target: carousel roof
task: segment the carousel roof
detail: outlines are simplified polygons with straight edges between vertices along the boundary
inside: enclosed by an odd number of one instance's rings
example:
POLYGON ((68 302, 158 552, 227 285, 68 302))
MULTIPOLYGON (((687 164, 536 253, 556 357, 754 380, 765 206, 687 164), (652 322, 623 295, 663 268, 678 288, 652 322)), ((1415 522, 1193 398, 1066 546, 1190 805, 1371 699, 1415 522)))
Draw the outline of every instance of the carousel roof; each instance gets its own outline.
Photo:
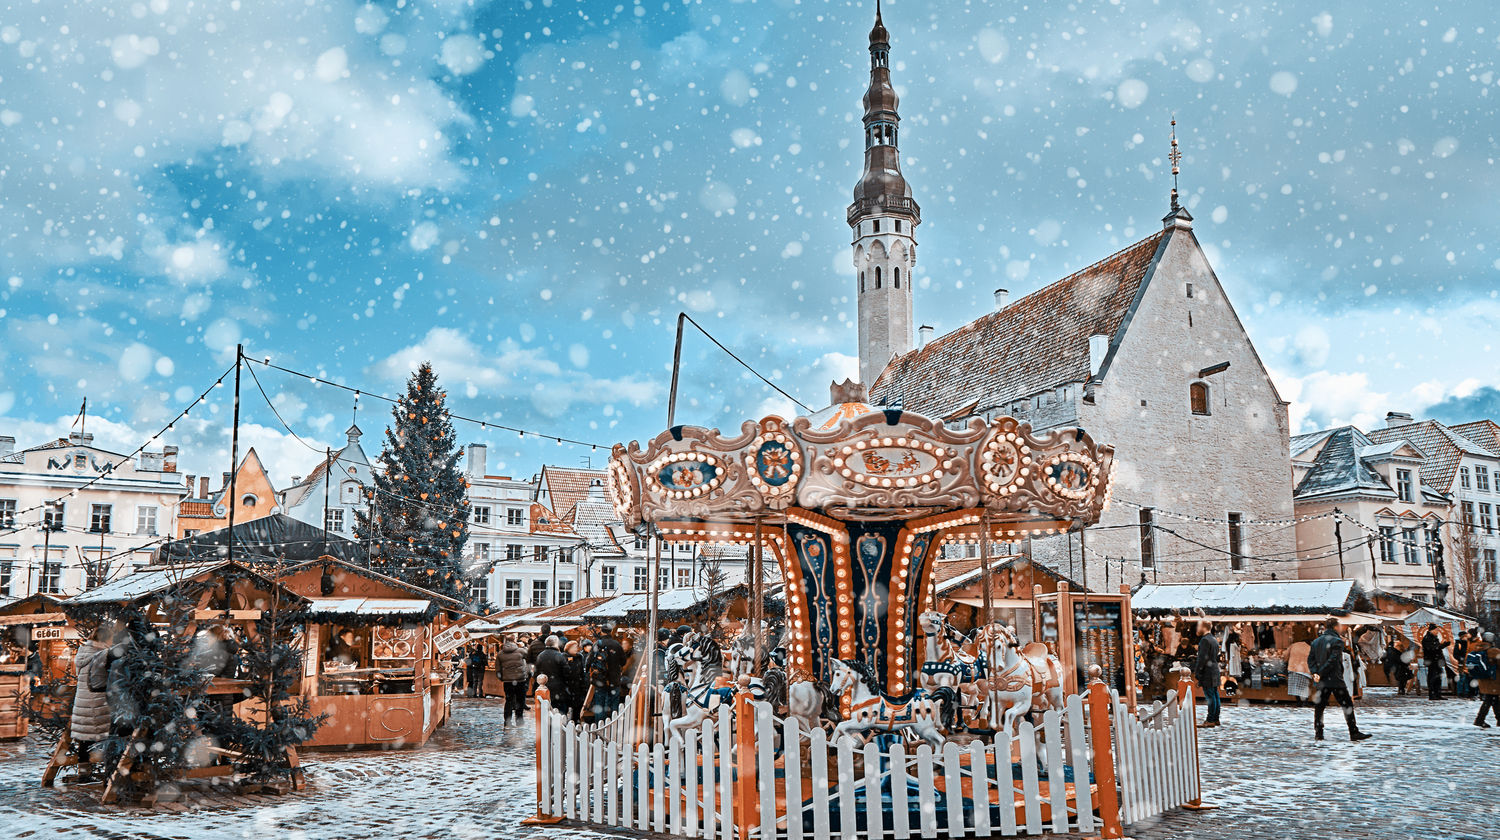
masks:
POLYGON ((616 445, 610 462, 608 492, 616 512, 630 529, 652 522, 669 534, 696 534, 721 542, 744 541, 744 526, 804 510, 841 520, 914 520, 946 514, 973 513, 971 517, 931 523, 929 529, 978 526, 982 516, 999 529, 995 537, 1053 533, 1096 521, 1107 501, 1113 451, 1077 427, 1038 432, 1012 417, 974 418, 957 425, 902 409, 870 406, 858 384, 846 381, 833 386, 831 405, 789 423, 776 415, 744 423, 736 435, 694 426, 674 426, 646 444, 616 445))

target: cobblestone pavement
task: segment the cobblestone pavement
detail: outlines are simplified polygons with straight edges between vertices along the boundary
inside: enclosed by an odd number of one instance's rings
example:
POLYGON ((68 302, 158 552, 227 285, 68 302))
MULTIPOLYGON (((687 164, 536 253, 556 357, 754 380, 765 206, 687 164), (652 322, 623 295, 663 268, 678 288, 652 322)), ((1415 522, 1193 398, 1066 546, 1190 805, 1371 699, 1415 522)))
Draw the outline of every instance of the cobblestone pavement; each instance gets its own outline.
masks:
MULTIPOLYGON (((1455 700, 1434 704, 1376 689, 1359 707, 1359 724, 1376 738, 1350 745, 1341 729, 1329 728, 1331 740, 1318 744, 1311 739, 1311 709, 1282 706, 1225 707, 1223 728, 1202 731, 1203 786, 1214 811, 1176 812, 1128 828, 1127 835, 1142 840, 1182 840, 1204 838, 1377 838, 1437 840, 1494 839, 1500 822, 1500 729, 1483 731, 1471 726, 1475 703, 1455 700)), ((187 840, 275 837, 308 840, 427 838, 531 838, 589 840, 616 836, 563 828, 540 830, 517 825, 533 809, 532 728, 502 726, 499 701, 457 700, 453 719, 423 749, 396 753, 312 754, 306 758, 310 789, 289 796, 202 796, 191 802, 153 809, 104 809, 96 804, 90 791, 43 790, 37 787, 47 752, 35 743, 0 745, 0 837, 63 840, 74 838, 167 838, 187 840)), ((1336 712, 1330 712, 1329 724, 1342 724, 1336 712)))

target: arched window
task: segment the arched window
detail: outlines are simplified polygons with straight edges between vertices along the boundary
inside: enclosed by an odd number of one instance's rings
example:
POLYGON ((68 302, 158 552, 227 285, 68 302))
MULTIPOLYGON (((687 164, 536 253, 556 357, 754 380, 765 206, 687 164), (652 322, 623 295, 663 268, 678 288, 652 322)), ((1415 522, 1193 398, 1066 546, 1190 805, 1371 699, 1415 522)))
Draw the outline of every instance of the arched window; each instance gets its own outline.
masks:
POLYGON ((893 277, 894 287, 898 289, 901 287, 901 275, 899 267, 893 268, 893 277))
POLYGON ((875 269, 875 288, 880 290, 882 282, 882 270, 878 265, 875 269))
POLYGON ((245 507, 255 507, 258 503, 258 498, 253 494, 246 494, 242 497, 241 504, 245 507))
POLYGON ((1190 386, 1190 406, 1193 414, 1206 416, 1210 414, 1210 403, 1209 386, 1202 382, 1192 382, 1190 386))

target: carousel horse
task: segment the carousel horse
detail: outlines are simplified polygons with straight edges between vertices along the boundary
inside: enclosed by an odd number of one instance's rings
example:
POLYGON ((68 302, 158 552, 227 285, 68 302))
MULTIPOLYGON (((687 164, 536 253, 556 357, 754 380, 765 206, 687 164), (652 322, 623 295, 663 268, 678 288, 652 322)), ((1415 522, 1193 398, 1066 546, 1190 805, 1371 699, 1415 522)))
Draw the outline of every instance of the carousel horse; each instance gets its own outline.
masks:
MULTIPOLYGON (((922 688, 902 697, 893 697, 884 693, 869 666, 856 660, 835 659, 833 663, 835 675, 831 689, 836 696, 852 689, 851 718, 835 726, 834 737, 877 732, 908 734, 924 741, 935 749, 941 749, 944 741, 937 722, 925 712, 932 699, 922 688)), ((956 701, 956 694, 950 694, 944 705, 956 701)))
POLYGON ((1008 733, 1019 719, 1034 710, 1063 709, 1062 667, 1057 657, 1052 655, 1043 643, 1033 642, 1020 649, 1014 631, 1002 625, 991 625, 984 630, 992 632, 994 637, 986 636, 986 643, 1001 642, 1003 659, 992 671, 989 681, 990 694, 1002 710, 1002 728, 1008 733))
POLYGON ((949 624, 943 614, 934 611, 920 613, 918 620, 926 638, 926 658, 920 670, 921 685, 925 688, 944 686, 955 688, 975 682, 985 676, 985 659, 964 649, 971 642, 949 624))
POLYGON ((794 669, 786 678, 786 704, 788 715, 799 719, 805 732, 822 726, 821 721, 826 720, 836 725, 842 722, 837 695, 807 672, 794 669))

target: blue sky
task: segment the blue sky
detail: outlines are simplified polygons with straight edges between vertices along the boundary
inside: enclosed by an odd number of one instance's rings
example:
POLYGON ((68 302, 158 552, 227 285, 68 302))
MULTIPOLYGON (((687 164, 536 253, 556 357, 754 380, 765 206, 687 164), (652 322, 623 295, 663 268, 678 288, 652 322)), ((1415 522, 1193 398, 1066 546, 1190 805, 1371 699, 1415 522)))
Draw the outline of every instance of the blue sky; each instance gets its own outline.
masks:
MULTIPOLYGON (((652 435, 663 426, 674 314, 684 309, 809 404, 822 404, 829 379, 852 373, 855 348, 845 207, 860 166, 859 117, 873 4, 837 0, 697 2, 230 0, 0 2, 0 430, 28 446, 62 430, 87 394, 101 441, 130 449, 225 369, 239 340, 253 356, 392 394, 416 360, 432 359, 461 413, 602 443, 652 435)), ((1457 420, 1500 413, 1495 337, 1500 318, 1495 125, 1500 30, 1483 4, 1143 3, 892 2, 885 4, 902 113, 904 169, 924 210, 916 294, 917 318, 945 333, 985 310, 997 285, 1020 296, 1151 233, 1167 208, 1167 121, 1176 113, 1184 155, 1181 189, 1214 265, 1303 430, 1341 421, 1371 424, 1393 409, 1457 420)), ((789 405, 696 338, 689 338, 678 420, 727 427, 789 405)), ((292 427, 316 446, 340 441, 353 407, 349 395, 266 371, 261 378, 292 427)), ((224 469, 228 404, 223 391, 172 432, 190 472, 224 469)), ((286 434, 252 388, 245 403, 246 433, 281 481, 311 468, 315 456, 286 434)), ((528 476, 544 461, 571 465, 602 454, 473 429, 470 436, 492 443, 491 470, 528 476)), ((361 426, 378 431, 367 400, 361 426)))

